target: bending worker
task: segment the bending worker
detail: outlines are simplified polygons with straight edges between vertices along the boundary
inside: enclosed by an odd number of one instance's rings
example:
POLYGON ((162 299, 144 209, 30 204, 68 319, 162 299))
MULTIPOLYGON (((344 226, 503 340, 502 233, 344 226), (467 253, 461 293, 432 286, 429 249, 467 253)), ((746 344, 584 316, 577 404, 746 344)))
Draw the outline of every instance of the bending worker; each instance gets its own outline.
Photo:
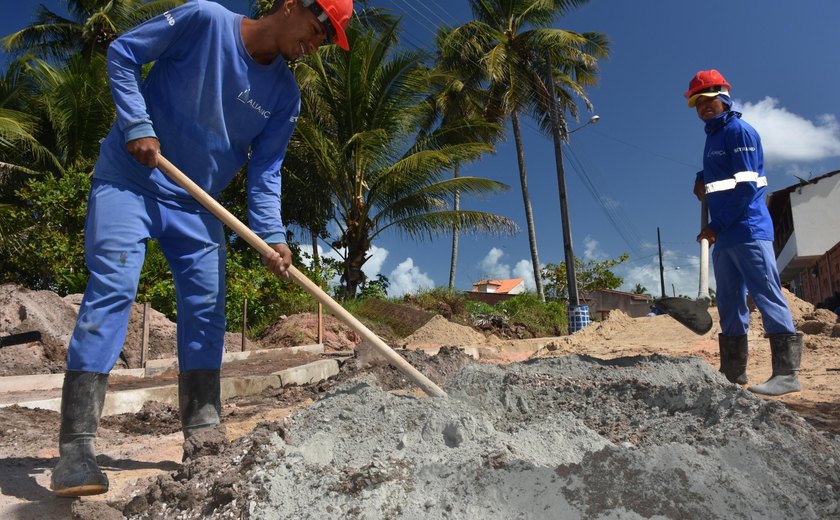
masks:
POLYGON ((249 226, 276 251, 263 259, 268 270, 284 277, 292 260, 280 214, 280 168, 300 110, 300 92, 288 63, 315 51, 323 43, 335 43, 348 51, 346 31, 352 12, 352 0, 279 0, 265 17, 255 20, 232 13, 213 1, 191 0, 144 23, 116 39, 108 48, 108 72, 117 112, 116 122, 103 142, 93 176, 85 232, 86 260, 90 276, 69 346, 61 406, 60 459, 52 474, 51 487, 59 497, 106 493, 109 481, 96 464, 94 442, 110 373, 123 347, 130 310, 136 294, 148 239, 157 240, 171 268, 175 281, 178 321, 179 402, 184 438, 220 423, 220 375, 225 329, 225 237, 222 224, 156 167, 160 152, 208 193, 217 198, 247 160, 249 226), (141 85, 141 66, 155 63, 141 85))
POLYGON ((706 140, 702 169, 695 182, 694 193, 700 199, 706 198, 711 220, 697 237, 698 242, 705 237, 714 246, 712 257, 717 286, 717 300, 722 332, 719 337, 721 363, 720 370, 730 382, 747 386, 747 378, 749 310, 747 304, 747 291, 761 312, 765 331, 770 341, 772 360, 772 376, 764 384, 748 387, 753 393, 769 395, 780 395, 800 391, 799 374, 802 346, 802 335, 797 333, 785 298, 782 292, 773 249, 773 225, 764 200, 767 182, 763 169, 763 152, 760 138, 755 129, 741 119, 741 113, 733 109, 733 102, 729 94, 730 85, 717 70, 699 71, 691 81, 686 96, 689 107, 695 107, 698 115, 705 123, 706 140))

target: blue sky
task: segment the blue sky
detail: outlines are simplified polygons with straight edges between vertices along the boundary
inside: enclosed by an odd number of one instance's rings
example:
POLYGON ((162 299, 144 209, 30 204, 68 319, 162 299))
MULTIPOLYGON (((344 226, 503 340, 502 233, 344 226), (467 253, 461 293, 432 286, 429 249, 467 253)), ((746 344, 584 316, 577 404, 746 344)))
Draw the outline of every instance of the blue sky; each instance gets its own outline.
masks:
MULTIPOLYGON (((732 85, 732 96, 740 105, 745 119, 762 133, 770 191, 840 168, 840 69, 836 65, 840 36, 835 26, 840 17, 840 3, 835 0, 809 0, 795 5, 783 0, 740 1, 689 7, 684 2, 595 0, 558 21, 555 26, 579 32, 594 31, 605 33, 612 43, 612 56, 601 64, 599 85, 588 91, 600 121, 575 133, 565 151, 572 240, 576 256, 587 259, 606 260, 628 252, 630 260, 615 270, 625 281, 625 291, 640 283, 658 296, 660 290, 656 227, 661 229, 667 291, 694 296, 697 292, 699 205, 691 192, 695 172, 700 169, 704 136, 702 124, 682 96, 691 77, 700 69, 717 68, 732 85)), ((522 277, 533 286, 515 151, 511 138, 499 145, 497 153, 465 168, 464 175, 482 175, 511 185, 508 192, 483 200, 464 200, 464 206, 495 212, 519 222, 522 232, 513 237, 461 237, 456 287, 467 291, 478 279, 522 277)), ((431 242, 416 243, 391 233, 374 242, 373 258, 367 263, 367 275, 385 274, 391 280, 391 296, 435 285, 447 285, 449 275, 450 237, 441 237, 431 242)), ((523 126, 525 152, 541 263, 557 263, 564 260, 558 192, 552 143, 528 119, 523 126)), ((384 7, 403 17, 404 43, 409 46, 427 46, 437 25, 462 23, 471 17, 465 1, 372 0, 369 4, 384 7)), ((36 2, 17 2, 6 6, 0 24, 0 34, 6 35, 30 22, 36 2)), ((248 0, 219 0, 234 12, 248 13, 248 0)), ((48 0, 42 3, 58 10, 63 2, 48 0)))

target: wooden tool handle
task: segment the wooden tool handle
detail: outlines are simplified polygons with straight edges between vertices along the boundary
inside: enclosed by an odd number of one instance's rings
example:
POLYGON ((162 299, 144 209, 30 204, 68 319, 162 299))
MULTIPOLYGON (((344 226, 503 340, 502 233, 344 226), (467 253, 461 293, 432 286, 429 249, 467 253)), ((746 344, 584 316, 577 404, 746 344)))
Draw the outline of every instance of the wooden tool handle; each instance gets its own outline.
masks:
MULTIPOLYGON (((698 300, 704 299, 710 300, 708 284, 709 268, 709 243, 707 239, 703 238, 700 242, 699 287, 698 296, 698 300)), ((708 212, 707 203, 704 197, 701 203, 701 231, 708 225, 708 212)))
MULTIPOLYGON (((357 319, 320 288, 293 266, 289 266, 288 272, 292 280, 302 287, 317 300, 327 307, 331 312, 373 345, 390 363, 430 396, 439 397, 447 397, 445 392, 411 365, 357 319)), ((270 255, 275 252, 269 245, 163 156, 158 154, 158 168, 184 189, 201 204, 261 254, 270 255)))

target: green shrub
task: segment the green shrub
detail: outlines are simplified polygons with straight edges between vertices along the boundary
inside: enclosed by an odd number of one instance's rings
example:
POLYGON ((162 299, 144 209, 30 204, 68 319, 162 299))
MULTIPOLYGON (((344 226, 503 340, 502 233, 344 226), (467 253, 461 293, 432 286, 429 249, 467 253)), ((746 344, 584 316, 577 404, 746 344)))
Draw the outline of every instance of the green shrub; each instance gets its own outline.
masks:
POLYGON ((551 336, 565 334, 567 330, 567 321, 565 304, 558 302, 543 302, 533 293, 523 293, 497 304, 495 308, 506 316, 511 323, 525 326, 536 336, 551 336))
POLYGON ((419 292, 415 295, 407 295, 403 297, 403 301, 410 303, 420 308, 439 315, 451 320, 463 319, 467 313, 467 300, 463 292, 451 290, 441 287, 437 287, 432 289, 419 292))

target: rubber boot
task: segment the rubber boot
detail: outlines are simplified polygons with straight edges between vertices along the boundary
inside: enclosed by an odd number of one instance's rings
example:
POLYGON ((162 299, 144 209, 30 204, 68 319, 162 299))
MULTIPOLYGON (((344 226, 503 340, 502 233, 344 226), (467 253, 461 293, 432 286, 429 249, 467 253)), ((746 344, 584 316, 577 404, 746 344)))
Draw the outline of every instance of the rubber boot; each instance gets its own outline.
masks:
POLYGON ((777 396, 801 391, 798 377, 800 366, 803 341, 803 336, 800 332, 796 334, 769 334, 772 358, 772 374, 770 379, 763 384, 750 387, 749 390, 755 393, 772 396, 777 396))
POLYGON ((181 373, 179 377, 179 405, 183 432, 185 441, 199 430, 213 427, 220 424, 221 403, 220 398, 220 371, 194 371, 181 373))
POLYGON ((107 493, 109 486, 108 478, 97 465, 94 444, 99 421, 102 411, 107 388, 108 374, 80 371, 66 371, 62 394, 59 445, 60 459, 52 473, 51 488, 58 497, 75 497, 107 493))
POLYGON ((735 336, 726 336, 719 334, 719 342, 720 358, 721 362, 719 371, 724 374, 730 382, 744 386, 748 383, 747 371, 748 353, 748 340, 747 335, 735 336))

